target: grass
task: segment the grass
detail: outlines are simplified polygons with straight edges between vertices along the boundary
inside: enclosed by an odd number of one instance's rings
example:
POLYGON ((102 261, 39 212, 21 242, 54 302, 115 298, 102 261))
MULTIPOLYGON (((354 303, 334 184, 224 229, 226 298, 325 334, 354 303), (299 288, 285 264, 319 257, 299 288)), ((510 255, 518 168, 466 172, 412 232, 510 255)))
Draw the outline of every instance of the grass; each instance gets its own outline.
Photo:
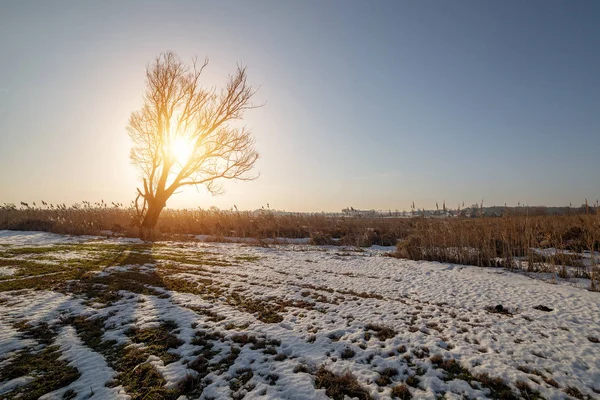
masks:
MULTIPOLYGON (((444 381, 451 381, 456 379, 468 382, 472 385, 472 382, 477 382, 484 388, 488 389, 490 392, 490 397, 493 399, 500 399, 507 400, 518 399, 511 389, 501 378, 491 377, 486 373, 473 375, 469 370, 463 367, 460 363, 453 359, 444 360, 443 356, 435 355, 430 358, 431 363, 436 367, 442 369, 445 373, 444 381)), ((525 394, 533 395, 535 392, 531 390, 525 394)), ((525 393, 522 389, 521 393, 525 393)))
POLYGON ((154 400, 167 399, 165 400, 175 399, 179 397, 178 389, 165 389, 166 382, 160 373, 151 364, 144 362, 147 356, 140 354, 139 350, 131 349, 123 354, 119 361, 115 365, 120 373, 117 379, 120 384, 124 386, 127 392, 133 400, 151 399, 154 400))
POLYGON ((246 298, 239 294, 234 292, 229 296, 229 302, 237 308, 249 313, 257 315, 257 319, 266 323, 278 323, 283 321, 283 317, 277 311, 284 311, 284 307, 278 304, 274 304, 270 301, 264 301, 252 298, 246 298))
POLYGON ((236 392, 246 385, 250 381, 254 375, 251 368, 243 368, 235 371, 235 375, 232 378, 229 385, 232 392, 236 392))
POLYGON ((355 352, 354 350, 348 347, 347 347, 342 350, 341 355, 340 355, 342 359, 350 359, 354 357, 356 353, 355 352))
POLYGON ((341 375, 337 375, 327 369, 323 365, 315 372, 315 387, 318 389, 325 389, 327 396, 335 400, 344 400, 347 396, 351 398, 357 398, 360 400, 371 400, 372 398, 367 390, 359 384, 355 376, 348 372, 341 375))
POLYGON ((420 382, 420 380, 417 376, 413 375, 410 375, 406 380, 406 384, 412 387, 417 388, 420 382))
POLYGON ((242 346, 244 346, 248 344, 252 344, 252 350, 260 349, 264 349, 268 346, 273 346, 277 347, 281 345, 280 341, 276 339, 270 339, 258 337, 251 335, 243 333, 244 334, 236 334, 231 337, 232 341, 242 346))
POLYGON ((205 319, 209 322, 218 322, 222 321, 226 319, 226 317, 219 314, 204 307, 197 306, 191 305, 184 306, 188 308, 200 315, 206 316, 209 318, 205 319))
POLYGON ((520 392, 522 398, 529 400, 535 400, 542 399, 542 398, 539 392, 532 389, 527 382, 523 381, 517 381, 515 385, 520 392))
POLYGON ((36 325, 32 325, 22 320, 13 324, 14 328, 18 330, 23 338, 30 339, 35 339, 39 343, 45 345, 50 345, 54 340, 56 336, 56 331, 52 328, 46 322, 42 322, 36 325))
MULTIPOLYGON (((192 340, 192 344, 202 348, 195 353, 196 358, 189 362, 187 367, 197 372, 197 375, 189 375, 184 381, 180 383, 180 390, 185 394, 192 396, 197 396, 202 393, 203 388, 205 387, 204 378, 212 372, 216 372, 225 367, 226 363, 219 363, 217 359, 218 351, 213 350, 215 342, 223 341, 224 337, 218 334, 202 331, 198 331, 192 340)), ((237 357, 237 354, 233 347, 230 347, 231 351, 229 355, 223 358, 231 362, 237 357)))
POLYGON ((490 377, 487 373, 474 375, 475 380, 479 382, 482 386, 490 390, 491 394, 491 398, 495 399, 510 400, 517 400, 518 398, 512 391, 510 387, 500 378, 494 377, 490 377))
POLYGON ((47 275, 42 278, 37 276, 29 277, 7 281, 0 281, 0 292, 7 291, 14 291, 27 289, 38 290, 51 290, 57 287, 66 281, 83 278, 85 271, 73 270, 62 272, 58 272, 51 275, 47 275))
POLYGON ((164 283, 161 277, 154 272, 143 272, 135 270, 131 270, 124 272, 115 272, 105 276, 89 275, 72 282, 66 282, 57 289, 64 293, 70 293, 83 296, 90 301, 99 302, 109 304, 113 303, 121 299, 121 295, 119 291, 128 291, 134 293, 161 296, 163 293, 155 289, 157 287, 164 287, 164 283))
POLYGON ((563 391, 570 396, 574 397, 574 398, 583 400, 587 398, 586 397, 579 389, 575 387, 570 386, 563 391))
POLYGON ((237 292, 230 292, 227 298, 229 304, 244 312, 255 314, 258 320, 267 323, 278 323, 284 320, 281 313, 285 313, 288 307, 297 307, 310 310, 314 309, 314 304, 303 300, 287 300, 275 298, 270 298, 266 300, 245 297, 241 294, 237 292))
POLYGON ((144 343, 144 348, 131 347, 111 341, 104 341, 102 337, 104 330, 104 319, 98 318, 75 317, 69 321, 75 328, 79 336, 86 346, 103 355, 111 368, 119 373, 112 384, 115 386, 122 385, 133 400, 148 399, 176 399, 179 395, 179 391, 175 389, 166 389, 164 379, 154 366, 146 362, 150 353, 169 361, 173 361, 177 358, 166 351, 180 344, 168 330, 172 325, 165 323, 157 328, 142 329, 129 332, 130 338, 137 343, 144 343))
POLYGON ((393 387, 391 392, 392 398, 397 398, 403 400, 408 400, 412 398, 412 396, 409 389, 406 385, 402 384, 393 387))
POLYGON ((389 385, 392 381, 392 378, 398 375, 398 370, 394 368, 386 368, 379 372, 379 376, 375 381, 376 384, 380 386, 385 386, 389 385))
POLYGON ((58 360, 61 354, 57 346, 47 346, 41 350, 33 351, 31 349, 23 351, 15 358, 0 370, 3 380, 8 380, 23 376, 32 376, 33 380, 25 385, 18 388, 4 395, 6 399, 12 399, 17 398, 23 400, 32 400, 37 399, 44 394, 65 387, 79 378, 80 374, 77 369, 68 365, 68 361, 62 360, 58 360))
POLYGON ((154 355, 162 359, 165 365, 178 360, 180 358, 173 354, 169 353, 169 350, 176 348, 184 343, 171 333, 173 329, 173 325, 168 322, 163 322, 160 326, 140 329, 134 328, 126 332, 133 343, 144 344, 144 352, 154 355))
MULTIPOLYGON (((26 248, 27 252, 21 252, 18 256, 37 255, 35 260, 27 258, 0 258, 0 266, 10 266, 18 268, 15 275, 4 277, 0 282, 0 291, 6 291, 26 289, 40 290, 45 289, 55 289, 65 282, 71 280, 78 280, 89 281, 86 277, 90 271, 98 271, 105 267, 120 265, 142 265, 156 262, 151 254, 139 251, 148 247, 143 245, 94 245, 79 244, 75 245, 58 245, 54 247, 41 247, 45 251, 29 253, 30 248, 26 248), (43 261, 53 261, 51 256, 60 254, 66 250, 82 252, 80 257, 57 261, 50 263, 43 261)), ((18 247, 12 247, 8 250, 18 249, 18 247)), ((93 283, 103 283, 99 281, 93 283)))
POLYGON ((365 330, 370 331, 374 331, 378 339, 382 341, 396 337, 397 332, 393 329, 387 326, 379 324, 374 324, 373 323, 365 325, 365 330))

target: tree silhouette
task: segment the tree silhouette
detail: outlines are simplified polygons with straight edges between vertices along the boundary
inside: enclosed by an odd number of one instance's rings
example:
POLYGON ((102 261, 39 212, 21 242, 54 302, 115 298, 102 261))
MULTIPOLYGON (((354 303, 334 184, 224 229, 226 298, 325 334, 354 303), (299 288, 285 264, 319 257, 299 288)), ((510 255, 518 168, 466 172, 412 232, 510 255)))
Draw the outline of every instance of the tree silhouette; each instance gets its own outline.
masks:
POLYGON ((200 65, 195 58, 190 67, 185 65, 178 56, 171 52, 159 54, 146 68, 146 86, 142 108, 131 114, 127 130, 134 144, 130 156, 133 164, 137 166, 141 174, 142 186, 138 188, 135 203, 141 239, 152 239, 159 216, 169 198, 179 189, 186 186, 205 185, 211 194, 222 194, 220 182, 224 179, 252 180, 258 177, 248 175, 258 157, 251 132, 244 127, 233 126, 235 121, 242 120, 245 111, 256 107, 250 101, 257 91, 247 84, 246 68, 239 65, 234 73, 230 75, 224 88, 218 92, 216 88, 205 88, 200 83, 200 78, 208 62, 208 58, 200 65))

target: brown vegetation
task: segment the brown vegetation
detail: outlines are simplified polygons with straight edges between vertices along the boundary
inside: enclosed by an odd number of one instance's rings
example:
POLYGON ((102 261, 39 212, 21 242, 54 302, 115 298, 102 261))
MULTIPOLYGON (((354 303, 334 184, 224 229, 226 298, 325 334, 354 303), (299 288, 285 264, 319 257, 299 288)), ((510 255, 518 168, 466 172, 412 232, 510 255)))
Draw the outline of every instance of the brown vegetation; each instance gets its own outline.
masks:
POLYGON ((581 215, 541 216, 530 217, 525 215, 506 215, 502 217, 466 218, 418 218, 410 235, 397 246, 397 256, 417 260, 428 260, 486 267, 499 266, 511 269, 525 269, 531 272, 556 272, 567 275, 566 270, 556 267, 567 266, 576 267, 575 276, 595 279, 598 273, 595 268, 586 267, 581 253, 585 251, 598 251, 600 247, 600 213, 592 213, 581 215), (557 249, 553 252, 543 253, 535 249, 557 249))
MULTIPOLYGON (((208 235, 218 238, 236 237, 261 239, 281 237, 286 238, 310 238, 314 244, 341 244, 349 246, 395 245, 398 239, 408 236, 414 221, 406 218, 354 217, 330 216, 326 214, 286 213, 279 213, 266 209, 258 211, 235 211, 212 209, 176 210, 164 209, 156 227, 157 238, 171 238, 186 239, 177 235, 208 235)), ((113 203, 109 204, 102 202, 96 203, 84 202, 80 205, 67 206, 42 203, 42 207, 35 204, 21 203, 20 207, 10 204, 0 205, 0 229, 44 231, 65 234, 84 234, 95 235, 107 233, 132 237, 138 236, 138 227, 135 208, 113 203)))
POLYGON ((369 400, 372 398, 367 390, 361 386, 356 377, 349 372, 347 372, 342 375, 337 375, 327 369, 322 365, 315 374, 315 387, 319 389, 325 388, 327 397, 337 400, 342 400, 347 397, 356 398, 363 400, 369 400))

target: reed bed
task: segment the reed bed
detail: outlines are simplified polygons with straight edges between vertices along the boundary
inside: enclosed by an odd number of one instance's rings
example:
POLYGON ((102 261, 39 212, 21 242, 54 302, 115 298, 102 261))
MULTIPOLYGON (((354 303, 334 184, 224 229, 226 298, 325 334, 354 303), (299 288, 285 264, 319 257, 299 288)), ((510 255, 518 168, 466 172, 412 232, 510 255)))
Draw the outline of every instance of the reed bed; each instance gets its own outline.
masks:
POLYGON ((524 270, 531 272, 556 273, 561 277, 574 277, 591 279, 591 286, 600 285, 600 271, 597 266, 600 247, 600 214, 595 211, 587 214, 542 216, 512 215, 508 214, 501 217, 461 218, 418 218, 409 236, 397 244, 396 256, 416 260, 425 260, 486 267, 500 267, 524 270))
MULTIPOLYGON (((156 229, 160 239, 181 238, 186 235, 208 235, 216 237, 233 237, 262 239, 269 238, 311 238, 314 244, 340 244, 358 246, 382 245, 387 246, 394 246, 398 240, 407 237, 414 223, 411 219, 405 218, 373 217, 340 215, 296 213, 280 213, 267 209, 256 211, 235 211, 212 209, 177 210, 165 209, 161 215, 156 229)), ((80 205, 69 206, 43 203, 42 205, 23 203, 18 207, 13 205, 0 206, 0 229, 25 230, 38 230, 66 234, 111 234, 123 236, 138 236, 135 209, 118 204, 94 203, 84 202, 80 205)))

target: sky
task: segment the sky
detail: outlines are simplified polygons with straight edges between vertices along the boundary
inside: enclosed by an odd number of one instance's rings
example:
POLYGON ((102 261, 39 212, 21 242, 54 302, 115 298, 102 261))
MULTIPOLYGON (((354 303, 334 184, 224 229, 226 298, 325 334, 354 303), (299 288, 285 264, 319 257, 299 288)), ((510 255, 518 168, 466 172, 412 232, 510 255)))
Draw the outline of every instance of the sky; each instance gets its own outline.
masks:
POLYGON ((196 55, 211 59, 203 84, 220 87, 239 61, 248 67, 249 82, 260 89, 255 100, 266 105, 247 113, 243 122, 253 131, 260 157, 255 169, 261 176, 253 182, 225 182, 225 194, 213 197, 202 187, 174 195, 166 205, 173 208, 209 207, 255 209, 263 206, 286 211, 338 211, 342 208, 408 210, 411 204, 429 209, 444 201, 449 207, 483 201, 486 205, 577 205, 600 198, 600 22, 600 1, 429 0, 345 1, 51 1, 0 1, 0 204, 39 201, 72 204, 83 200, 131 203, 139 178, 128 157, 131 143, 125 130, 130 113, 141 107, 146 64, 163 51, 174 51, 186 62, 196 55))

